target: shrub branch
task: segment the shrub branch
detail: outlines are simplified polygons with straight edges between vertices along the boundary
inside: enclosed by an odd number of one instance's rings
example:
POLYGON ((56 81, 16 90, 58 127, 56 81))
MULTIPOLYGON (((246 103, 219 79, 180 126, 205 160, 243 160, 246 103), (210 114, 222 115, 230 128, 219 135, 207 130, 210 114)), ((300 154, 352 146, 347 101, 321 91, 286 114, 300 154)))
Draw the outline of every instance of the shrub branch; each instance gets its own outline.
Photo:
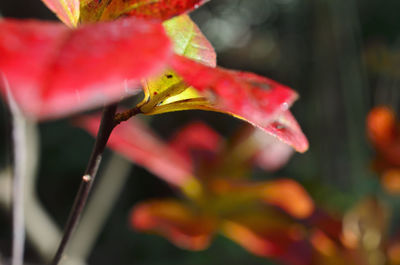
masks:
POLYGON ((102 156, 111 133, 118 123, 114 119, 117 107, 117 103, 104 108, 100 125, 93 150, 83 177, 77 194, 66 225, 63 236, 57 251, 50 265, 57 265, 62 257, 68 242, 77 225, 96 176, 102 157, 102 156))

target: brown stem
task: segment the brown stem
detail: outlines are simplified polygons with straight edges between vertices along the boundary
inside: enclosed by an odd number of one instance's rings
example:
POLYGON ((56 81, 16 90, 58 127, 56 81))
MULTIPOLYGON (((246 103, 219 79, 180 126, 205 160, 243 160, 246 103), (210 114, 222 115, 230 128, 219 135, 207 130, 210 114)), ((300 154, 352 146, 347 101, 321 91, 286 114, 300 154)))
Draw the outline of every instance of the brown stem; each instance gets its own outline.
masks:
POLYGON ((75 201, 70 213, 64 232, 63 236, 57 251, 50 265, 57 265, 63 256, 64 251, 72 233, 73 233, 77 225, 91 189, 102 158, 103 153, 110 135, 112 131, 118 123, 115 119, 115 115, 117 107, 117 103, 104 108, 102 118, 94 147, 88 163, 87 168, 81 182, 79 190, 75 198, 75 201))
POLYGON ((117 113, 114 118, 115 122, 119 124, 121 122, 126 121, 130 118, 140 113, 141 113, 141 111, 138 107, 134 107, 134 108, 128 110, 121 113, 117 113))

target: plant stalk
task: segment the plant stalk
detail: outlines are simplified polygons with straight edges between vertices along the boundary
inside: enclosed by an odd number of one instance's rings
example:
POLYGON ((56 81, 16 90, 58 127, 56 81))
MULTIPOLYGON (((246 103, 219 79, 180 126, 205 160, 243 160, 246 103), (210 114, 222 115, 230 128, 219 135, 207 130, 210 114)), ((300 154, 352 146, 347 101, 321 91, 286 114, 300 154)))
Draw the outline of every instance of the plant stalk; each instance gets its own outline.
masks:
POLYGON ((117 107, 117 103, 106 107, 105 106, 103 113, 95 144, 82 180, 67 222, 62 239, 60 243, 57 251, 50 265, 57 265, 62 257, 68 242, 78 223, 84 207, 85 207, 87 200, 98 170, 102 157, 104 151, 109 138, 112 131, 118 123, 114 119, 117 107))
POLYGON ((27 162, 26 121, 22 113, 14 99, 8 83, 4 75, 0 75, 0 85, 3 84, 6 91, 9 107, 12 118, 12 130, 13 152, 13 167, 12 202, 12 254, 11 265, 22 265, 24 258, 25 233, 24 200, 24 187, 27 170, 27 162))
POLYGON ((142 113, 141 112, 140 108, 136 107, 132 108, 123 112, 119 113, 116 114, 114 120, 115 118, 115 122, 119 124, 120 123, 124 121, 126 121, 132 117, 140 113, 142 113))

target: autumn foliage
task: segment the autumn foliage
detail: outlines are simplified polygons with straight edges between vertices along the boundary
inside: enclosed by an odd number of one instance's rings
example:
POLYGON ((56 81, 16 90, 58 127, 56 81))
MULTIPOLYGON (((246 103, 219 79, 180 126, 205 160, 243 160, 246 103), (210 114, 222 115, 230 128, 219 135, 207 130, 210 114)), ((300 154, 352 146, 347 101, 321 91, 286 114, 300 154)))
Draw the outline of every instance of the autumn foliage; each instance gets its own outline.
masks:
MULTIPOLYGON (((109 147, 169 183, 182 198, 155 199, 135 205, 129 221, 135 229, 159 234, 181 248, 199 250, 207 248, 216 234, 220 233, 231 239, 253 254, 296 265, 317 264, 318 248, 312 246, 314 241, 325 241, 328 249, 331 240, 315 220, 318 215, 313 201, 303 187, 296 181, 286 178, 259 181, 251 179, 251 169, 257 167, 271 171, 279 169, 288 161, 294 150, 304 153, 308 148, 308 141, 289 109, 299 95, 292 89, 268 78, 252 73, 231 70, 217 67, 214 48, 186 13, 207 2, 198 0, 160 0, 156 1, 136 0, 121 1, 75 0, 42 0, 64 23, 30 20, 0 19, 0 53, 1 95, 5 98, 11 95, 27 118, 34 120, 55 119, 119 102, 143 91, 143 100, 137 104, 120 109, 112 121, 108 143, 109 147), (127 120, 137 114, 152 115, 184 110, 203 110, 224 113, 245 121, 254 127, 245 127, 230 141, 225 141, 223 137, 202 122, 192 123, 178 131, 168 143, 160 139, 138 119, 127 120)), ((73 122, 94 135, 103 133, 99 115, 78 116, 73 122)))
POLYGON ((370 140, 376 151, 376 157, 373 163, 373 167, 381 176, 382 183, 386 190, 391 193, 396 194, 400 193, 400 128, 394 112, 389 106, 378 106, 370 111, 367 118, 367 132, 370 140))

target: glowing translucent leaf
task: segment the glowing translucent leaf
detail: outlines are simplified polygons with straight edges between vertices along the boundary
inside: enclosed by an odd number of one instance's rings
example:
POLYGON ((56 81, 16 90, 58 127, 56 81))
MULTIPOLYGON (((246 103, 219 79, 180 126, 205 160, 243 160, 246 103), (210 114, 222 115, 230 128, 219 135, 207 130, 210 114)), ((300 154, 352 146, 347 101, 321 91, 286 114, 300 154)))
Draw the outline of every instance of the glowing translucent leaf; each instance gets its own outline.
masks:
MULTIPOLYGON (((181 110, 179 107, 181 101, 190 100, 201 97, 195 89, 188 87, 176 73, 172 70, 168 70, 160 76, 156 78, 148 79, 143 82, 145 94, 143 101, 139 105, 141 111, 146 114, 158 114, 166 112, 181 110), (179 102, 176 104, 171 104, 175 102, 179 102)), ((183 15, 164 22, 164 27, 168 35, 173 41, 175 53, 179 54, 203 63, 212 67, 216 66, 216 55, 212 46, 201 32, 197 25, 192 21, 188 15, 183 15)))
MULTIPOLYGON (((192 182, 192 171, 190 163, 176 153, 151 132, 139 119, 130 119, 129 121, 119 124, 114 130, 108 142, 108 146, 112 149, 133 162, 140 165, 161 178, 174 185, 183 186, 192 182)), ((93 135, 97 134, 98 129, 100 122, 100 116, 86 116, 79 119, 75 122, 78 126, 83 128, 93 135)))
POLYGON ((180 56, 175 56, 171 63, 173 69, 183 77, 186 83, 193 86, 201 93, 202 97, 197 97, 190 99, 185 99, 168 105, 162 106, 165 110, 169 105, 169 111, 192 109, 211 110, 229 114, 246 121, 277 137, 284 142, 290 145, 298 151, 303 152, 308 149, 308 142, 296 121, 290 113, 288 109, 297 97, 297 93, 287 87, 267 78, 250 73, 233 71, 220 68, 214 68, 206 66, 180 56))
POLYGON ((70 27, 75 27, 77 26, 80 14, 80 5, 79 0, 42 0, 50 10, 54 12, 60 20, 70 27))
POLYGON ((0 71, 8 82, 14 97, 27 116, 40 119, 57 118, 72 113, 117 101, 127 94, 138 93, 140 80, 154 74, 159 74, 172 52, 169 40, 160 24, 132 18, 112 22, 91 24, 74 29, 70 29, 59 23, 55 23, 32 21, 20 21, 8 19, 0 20, 0 71))
POLYGON ((139 204, 134 207, 131 216, 131 223, 134 228, 141 231, 152 232, 163 236, 176 245, 182 248, 192 250, 200 250, 204 249, 208 246, 213 235, 217 227, 216 221, 212 217, 204 215, 195 211, 191 208, 181 202, 170 199, 172 200, 152 201, 139 204))
POLYGON ((165 20, 192 10, 206 2, 208 0, 112 0, 108 1, 92 0, 81 1, 81 16, 80 20, 84 23, 89 22, 114 20, 122 16, 132 16, 149 19, 156 19, 165 20))
POLYGON ((164 22, 163 25, 165 29, 167 34, 173 42, 174 49, 175 53, 179 54, 197 61, 209 66, 216 67, 216 54, 213 47, 195 23, 191 19, 188 15, 182 15, 164 22))

